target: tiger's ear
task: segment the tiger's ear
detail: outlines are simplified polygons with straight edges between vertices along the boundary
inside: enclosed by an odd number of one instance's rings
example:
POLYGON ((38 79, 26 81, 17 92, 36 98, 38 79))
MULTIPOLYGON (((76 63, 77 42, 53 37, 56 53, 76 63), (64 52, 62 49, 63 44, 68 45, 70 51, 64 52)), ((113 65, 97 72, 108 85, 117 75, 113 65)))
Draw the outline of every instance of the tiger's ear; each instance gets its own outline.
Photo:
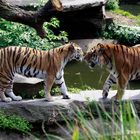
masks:
POLYGON ((102 47, 97 51, 101 54, 105 51, 105 48, 102 47))
POLYGON ((97 46, 99 47, 103 47, 104 45, 100 43, 98 43, 97 46))
POLYGON ((100 43, 97 44, 97 45, 99 48, 98 52, 101 54, 105 51, 104 45, 100 43))
POLYGON ((69 51, 73 51, 74 50, 74 46, 72 42, 70 42, 69 49, 69 51))

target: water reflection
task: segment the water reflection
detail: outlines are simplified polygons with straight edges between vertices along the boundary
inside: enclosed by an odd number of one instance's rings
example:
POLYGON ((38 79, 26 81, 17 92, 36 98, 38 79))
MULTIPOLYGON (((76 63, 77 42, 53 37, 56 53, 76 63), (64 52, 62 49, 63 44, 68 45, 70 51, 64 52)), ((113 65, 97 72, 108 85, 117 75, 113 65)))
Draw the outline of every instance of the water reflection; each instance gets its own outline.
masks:
POLYGON ((67 86, 71 87, 75 87, 79 88, 86 85, 92 87, 90 88, 101 89, 104 82, 108 74, 108 73, 105 69, 101 69, 101 68, 97 66, 95 69, 90 69, 86 63, 82 62, 76 62, 74 61, 70 63, 66 66, 65 71, 65 78, 67 86))
MULTIPOLYGON (((109 73, 108 72, 105 68, 102 68, 102 69, 98 66, 97 65, 94 69, 90 69, 86 63, 84 62, 80 62, 72 61, 72 62, 66 65, 65 72, 65 80, 68 87, 71 87, 80 88, 86 85, 94 89, 102 89, 104 83, 109 73)), ((133 81, 131 82, 130 82, 127 89, 140 89, 140 81, 133 81)), ((113 89, 116 89, 116 86, 113 86, 113 89)))

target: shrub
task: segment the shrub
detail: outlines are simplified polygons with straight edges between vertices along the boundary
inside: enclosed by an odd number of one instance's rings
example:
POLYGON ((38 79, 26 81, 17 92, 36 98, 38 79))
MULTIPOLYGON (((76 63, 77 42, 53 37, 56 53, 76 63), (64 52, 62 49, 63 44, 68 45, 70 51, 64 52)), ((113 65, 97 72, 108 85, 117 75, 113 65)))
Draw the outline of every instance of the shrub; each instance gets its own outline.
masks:
POLYGON ((114 10, 119 8, 119 0, 107 0, 107 2, 105 6, 107 10, 114 10))
POLYGON ((60 25, 59 21, 55 18, 53 18, 49 21, 51 22, 47 22, 44 24, 44 28, 46 31, 46 37, 43 39, 42 39, 37 35, 35 30, 32 28, 25 25, 24 25, 17 23, 10 22, 3 19, 0 19, 0 47, 5 47, 11 45, 15 45, 26 46, 34 48, 36 48, 44 50, 52 48, 57 46, 60 45, 60 41, 67 41, 67 33, 63 31, 60 31, 58 35, 54 35, 56 34, 49 28, 58 28, 60 25))
POLYGON ((118 40, 121 44, 122 43, 130 45, 139 44, 140 42, 140 30, 138 30, 135 28, 133 28, 125 26, 121 26, 117 24, 113 23, 108 25, 107 25, 103 31, 102 30, 101 36, 105 38, 114 39, 118 40))
POLYGON ((22 133, 27 133, 31 131, 31 125, 28 123, 30 122, 28 122, 24 119, 18 116, 14 115, 7 115, 2 111, 0 111, 0 129, 5 130, 5 129, 14 130, 18 131, 22 133))

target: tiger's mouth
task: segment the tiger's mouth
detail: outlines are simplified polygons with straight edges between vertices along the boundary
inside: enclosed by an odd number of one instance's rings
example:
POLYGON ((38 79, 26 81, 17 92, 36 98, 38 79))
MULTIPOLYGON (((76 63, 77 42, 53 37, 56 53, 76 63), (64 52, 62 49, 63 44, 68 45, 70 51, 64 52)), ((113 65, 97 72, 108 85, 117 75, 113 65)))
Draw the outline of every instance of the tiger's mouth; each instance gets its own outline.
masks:
POLYGON ((82 61, 83 59, 83 57, 79 55, 74 57, 76 58, 75 59, 78 61, 82 61))
POLYGON ((89 67, 92 68, 94 68, 96 64, 92 62, 90 64, 89 62, 89 67))

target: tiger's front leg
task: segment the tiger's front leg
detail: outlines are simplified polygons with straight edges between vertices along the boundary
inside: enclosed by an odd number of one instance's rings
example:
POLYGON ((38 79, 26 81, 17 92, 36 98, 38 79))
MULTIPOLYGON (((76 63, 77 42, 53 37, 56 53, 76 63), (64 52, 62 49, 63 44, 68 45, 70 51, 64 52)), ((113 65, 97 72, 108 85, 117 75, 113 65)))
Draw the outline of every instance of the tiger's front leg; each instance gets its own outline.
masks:
POLYGON ((102 95, 103 99, 106 99, 108 95, 109 90, 113 84, 116 84, 116 78, 111 74, 110 73, 106 80, 104 84, 103 89, 102 95))
POLYGON ((53 75, 49 75, 44 81, 44 85, 45 95, 46 100, 50 102, 51 101, 53 101, 53 99, 50 93, 50 91, 54 82, 55 79, 53 75))
POLYGON ((67 89, 63 75, 63 71, 58 75, 57 76, 55 82, 55 83, 60 89, 62 96, 63 94, 63 99, 70 99, 69 95, 68 97, 68 93, 67 89))

